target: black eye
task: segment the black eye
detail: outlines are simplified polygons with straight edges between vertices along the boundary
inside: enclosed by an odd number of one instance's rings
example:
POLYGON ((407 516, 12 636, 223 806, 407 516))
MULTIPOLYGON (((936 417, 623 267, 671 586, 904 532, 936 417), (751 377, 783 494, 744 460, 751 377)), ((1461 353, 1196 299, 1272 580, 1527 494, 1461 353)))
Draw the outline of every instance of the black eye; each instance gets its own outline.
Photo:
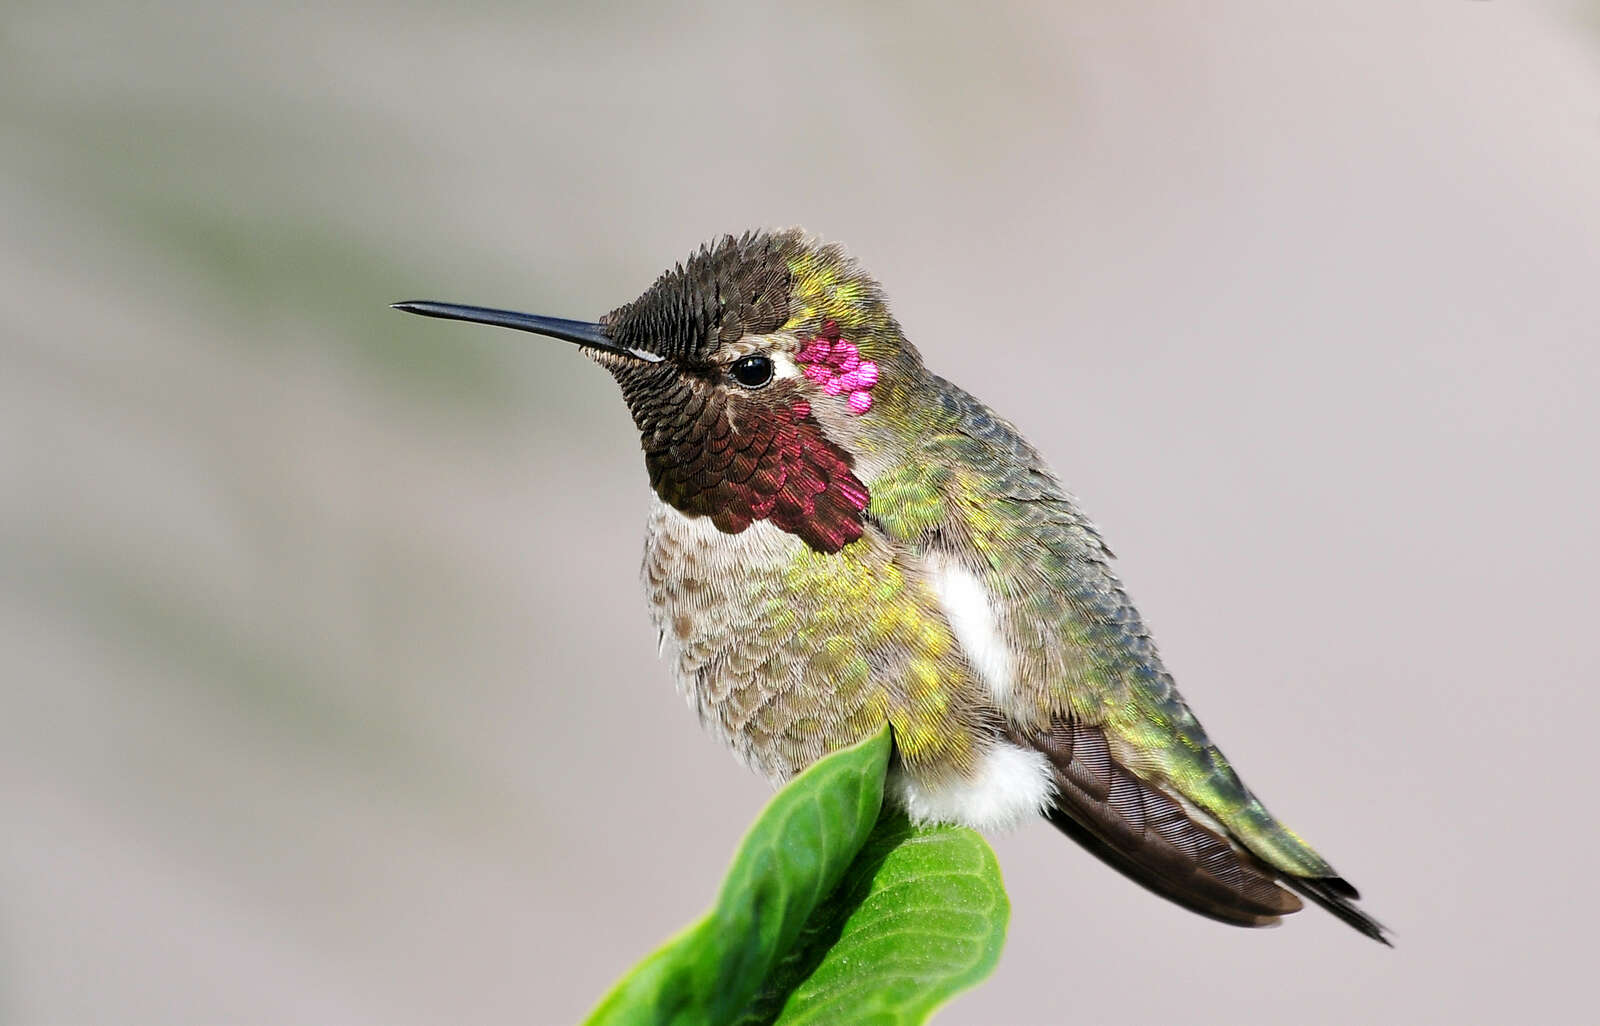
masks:
POLYGON ((733 380, 743 387, 753 389, 763 387, 771 381, 774 373, 774 363, 766 356, 753 355, 742 358, 731 365, 729 373, 733 380))

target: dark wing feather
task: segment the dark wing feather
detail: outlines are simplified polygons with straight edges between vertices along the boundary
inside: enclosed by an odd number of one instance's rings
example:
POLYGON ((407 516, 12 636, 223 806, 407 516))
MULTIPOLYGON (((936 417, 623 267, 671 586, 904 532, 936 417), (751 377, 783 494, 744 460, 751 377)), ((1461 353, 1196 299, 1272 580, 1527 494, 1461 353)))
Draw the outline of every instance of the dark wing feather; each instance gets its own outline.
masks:
POLYGON ((1182 804, 1165 791, 1142 780, 1114 758, 1101 728, 1071 720, 1057 720, 1045 731, 1013 732, 1013 739, 1044 754, 1052 765, 1057 791, 1051 822, 1111 867, 1154 892, 1197 913, 1238 926, 1266 926, 1303 907, 1298 897, 1276 884, 1276 872, 1191 816, 1182 804))

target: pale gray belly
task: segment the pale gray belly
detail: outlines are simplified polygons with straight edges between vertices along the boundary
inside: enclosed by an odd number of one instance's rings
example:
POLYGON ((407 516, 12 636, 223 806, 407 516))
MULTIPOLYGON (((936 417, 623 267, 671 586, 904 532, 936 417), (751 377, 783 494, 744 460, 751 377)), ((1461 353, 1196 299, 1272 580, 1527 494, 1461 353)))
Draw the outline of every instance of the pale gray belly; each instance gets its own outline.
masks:
MULTIPOLYGON (((740 758, 778 784, 825 754, 877 730, 883 713, 872 701, 878 685, 850 691, 836 678, 827 652, 800 641, 799 623, 816 612, 817 597, 792 592, 784 581, 805 543, 761 520, 736 536, 722 533, 706 518, 691 518, 659 503, 650 518, 641 577, 670 671, 704 724, 724 739, 740 758)), ((961 773, 926 773, 897 768, 887 785, 887 795, 917 822, 956 822, 987 830, 1007 827, 1049 801, 1049 775, 1042 755, 983 740, 972 765, 961 773)), ((899 653, 879 652, 886 680, 898 677, 899 653)), ((977 700, 970 688, 954 691, 952 705, 972 705, 977 700)), ((866 539, 884 560, 891 557, 881 540, 866 539)), ((951 721, 950 729, 977 730, 977 724, 951 721)), ((959 677, 972 677, 963 660, 959 677)))
POLYGON ((797 680, 781 642, 765 621, 762 594, 795 556, 802 541, 762 520, 736 535, 724 534, 705 517, 689 517, 658 501, 648 523, 642 578, 650 609, 671 674, 704 725, 724 738, 739 757, 774 780, 783 780, 805 764, 794 761, 802 755, 781 738, 797 680))

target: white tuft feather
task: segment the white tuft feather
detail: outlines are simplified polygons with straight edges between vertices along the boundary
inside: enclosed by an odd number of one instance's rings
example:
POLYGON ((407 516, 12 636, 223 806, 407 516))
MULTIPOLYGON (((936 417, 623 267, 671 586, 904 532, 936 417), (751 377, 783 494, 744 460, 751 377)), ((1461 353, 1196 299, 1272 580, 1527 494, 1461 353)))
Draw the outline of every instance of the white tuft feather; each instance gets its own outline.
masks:
POLYGON ((984 584, 969 570, 952 560, 943 560, 932 566, 932 583, 946 617, 969 663, 987 685, 996 703, 1004 705, 1013 686, 1015 671, 1013 653, 998 628, 994 605, 984 584))
POLYGON ((1003 831, 1014 827, 1027 816, 1041 813, 1053 799, 1054 789, 1050 766, 1044 755, 1002 741, 989 750, 973 777, 926 782, 915 779, 901 767, 892 774, 887 786, 891 795, 915 824, 955 823, 986 832, 1003 831))

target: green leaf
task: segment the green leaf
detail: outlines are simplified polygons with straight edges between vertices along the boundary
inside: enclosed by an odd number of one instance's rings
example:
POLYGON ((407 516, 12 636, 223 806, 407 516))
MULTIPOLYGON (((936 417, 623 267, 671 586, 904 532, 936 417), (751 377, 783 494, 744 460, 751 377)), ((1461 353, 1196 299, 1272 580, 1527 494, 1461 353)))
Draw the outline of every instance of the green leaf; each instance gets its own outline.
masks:
POLYGON ((819 761, 784 788, 768 805, 742 842, 713 910, 703 919, 643 961, 610 992, 586 1021, 592 1026, 616 1024, 720 1024, 733 1022, 750 1002, 781 957, 791 949, 812 911, 833 891, 870 834, 878 817, 891 744, 888 726, 871 738, 819 761))
POLYGON ((816 1024, 921 1024, 942 1002, 991 973, 1002 947, 1010 910, 994 855, 979 834, 961 827, 915 828, 898 812, 878 818, 891 744, 887 728, 873 738, 822 760, 778 793, 741 844, 715 907, 706 917, 645 960, 614 988, 587 1021, 590 1025, 684 1023, 749 1026, 816 1024))
POLYGON ((796 948, 775 973, 740 1024, 914 1024, 921 1023, 949 998, 987 977, 1000 958, 1009 917, 1009 904, 994 854, 982 837, 970 829, 953 827, 917 829, 896 812, 881 820, 834 895, 812 915, 796 948))

